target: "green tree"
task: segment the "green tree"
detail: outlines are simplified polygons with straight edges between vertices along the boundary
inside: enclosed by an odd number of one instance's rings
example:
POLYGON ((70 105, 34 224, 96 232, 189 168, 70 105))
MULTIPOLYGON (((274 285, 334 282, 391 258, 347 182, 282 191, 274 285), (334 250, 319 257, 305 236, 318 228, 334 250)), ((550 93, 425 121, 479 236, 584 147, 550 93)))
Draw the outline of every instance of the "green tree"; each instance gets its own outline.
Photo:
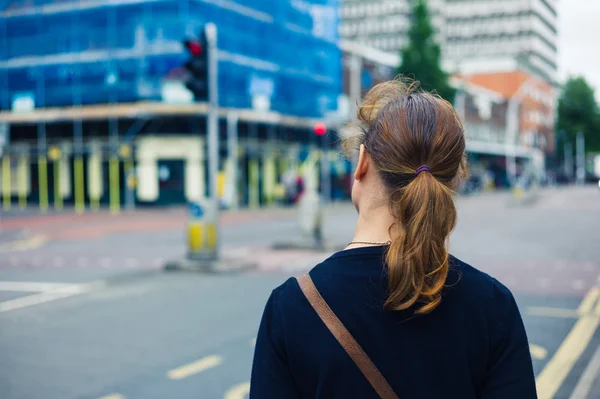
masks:
MULTIPOLYGON (((563 137, 570 141, 574 142, 577 133, 581 131, 584 135, 586 143, 586 152, 591 152, 600 151, 600 117, 598 105, 595 99, 594 90, 583 77, 570 77, 563 87, 558 101, 557 124, 557 131, 566 133, 563 137)), ((558 143, 561 147, 564 143, 558 143)))
POLYGON ((441 67, 441 50, 439 45, 435 41, 434 35, 435 33, 430 20, 428 8, 425 0, 418 0, 415 4, 412 11, 412 24, 408 32, 409 44, 401 51, 401 64, 398 69, 398 73, 415 79, 421 82, 421 86, 427 90, 434 90, 442 97, 451 102, 454 100, 456 90, 448 83, 448 75, 441 67))

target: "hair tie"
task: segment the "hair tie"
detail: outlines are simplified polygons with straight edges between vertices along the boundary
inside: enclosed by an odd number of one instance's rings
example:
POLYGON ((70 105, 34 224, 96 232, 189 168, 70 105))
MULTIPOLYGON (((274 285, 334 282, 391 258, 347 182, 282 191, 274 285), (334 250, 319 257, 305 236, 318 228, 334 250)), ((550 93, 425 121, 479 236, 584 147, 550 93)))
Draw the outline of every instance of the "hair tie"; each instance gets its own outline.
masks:
POLYGON ((423 165, 416 169, 415 177, 419 175, 421 172, 426 171, 430 173, 431 173, 431 169, 427 165, 423 165))

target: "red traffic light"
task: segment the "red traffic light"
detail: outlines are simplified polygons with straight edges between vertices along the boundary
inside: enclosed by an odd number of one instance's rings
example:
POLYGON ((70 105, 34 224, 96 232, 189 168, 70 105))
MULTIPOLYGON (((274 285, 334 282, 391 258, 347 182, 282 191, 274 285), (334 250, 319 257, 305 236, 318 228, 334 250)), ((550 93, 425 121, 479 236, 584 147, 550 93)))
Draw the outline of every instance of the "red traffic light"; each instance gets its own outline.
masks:
POLYGON ((327 128, 325 124, 321 122, 317 122, 314 126, 314 133, 319 136, 323 136, 327 132, 327 128))
POLYGON ((200 43, 196 41, 191 40, 187 40, 183 42, 188 51, 194 56, 198 56, 202 55, 203 51, 203 49, 200 43))

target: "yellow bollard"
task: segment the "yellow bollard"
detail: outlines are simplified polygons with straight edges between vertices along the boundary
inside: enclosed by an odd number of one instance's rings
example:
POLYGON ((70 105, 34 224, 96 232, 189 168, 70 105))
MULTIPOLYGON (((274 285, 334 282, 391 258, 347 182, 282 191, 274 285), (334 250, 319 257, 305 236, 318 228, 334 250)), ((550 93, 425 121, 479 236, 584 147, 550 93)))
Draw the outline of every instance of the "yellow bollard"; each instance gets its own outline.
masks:
POLYGON ((84 171, 83 156, 76 156, 74 160, 74 195, 75 209, 76 213, 83 213, 85 210, 84 183, 84 171))
POLYGON ((193 253, 200 252, 203 247, 203 224, 199 222, 193 222, 188 224, 188 249, 193 253))
POLYGON ((2 186, 3 204, 3 208, 6 210, 10 209, 11 205, 11 166, 10 164, 11 160, 9 155, 5 155, 2 159, 2 186))
POLYGON ((28 171, 27 166, 28 158, 23 156, 19 158, 18 165, 18 175, 19 207, 22 209, 26 208, 27 204, 27 184, 28 178, 27 173, 28 171))
POLYGON ((47 164, 47 160, 45 156, 38 156, 38 172, 39 194, 39 206, 42 213, 45 213, 48 209, 48 183, 47 164))
POLYGON ((119 157, 112 155, 109 160, 109 188, 110 192, 109 196, 110 200, 110 211, 114 214, 118 214, 120 210, 120 187, 119 164, 119 157))
POLYGON ((214 223, 208 223, 207 230, 207 243, 208 249, 213 250, 216 248, 217 244, 217 231, 216 224, 214 223))

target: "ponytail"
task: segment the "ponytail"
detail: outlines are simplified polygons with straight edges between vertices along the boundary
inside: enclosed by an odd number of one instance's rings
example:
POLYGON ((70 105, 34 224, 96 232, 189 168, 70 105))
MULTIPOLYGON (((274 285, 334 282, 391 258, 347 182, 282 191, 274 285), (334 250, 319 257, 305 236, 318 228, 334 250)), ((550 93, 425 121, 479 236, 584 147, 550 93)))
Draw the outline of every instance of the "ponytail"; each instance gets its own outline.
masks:
POLYGON ((453 199, 453 190, 466 175, 466 168, 464 128, 451 104, 437 95, 420 91, 416 82, 401 78, 393 81, 381 83, 372 88, 365 96, 357 114, 359 131, 356 141, 363 145, 374 164, 388 196, 390 210, 395 220, 389 231, 392 241, 386 253, 388 272, 389 295, 383 307, 388 310, 400 310, 413 309, 418 314, 430 313, 440 304, 442 293, 449 270, 448 238, 456 223, 457 214, 453 199))
POLYGON ((457 215, 451 188, 436 179, 432 173, 425 171, 418 174, 408 185, 391 196, 391 210, 397 221, 397 226, 393 226, 397 232, 387 252, 386 259, 388 267, 389 295, 384 307, 388 310, 405 310, 417 304, 416 313, 421 314, 429 313, 439 305, 442 291, 449 269, 447 243, 449 235, 455 226, 457 215))

